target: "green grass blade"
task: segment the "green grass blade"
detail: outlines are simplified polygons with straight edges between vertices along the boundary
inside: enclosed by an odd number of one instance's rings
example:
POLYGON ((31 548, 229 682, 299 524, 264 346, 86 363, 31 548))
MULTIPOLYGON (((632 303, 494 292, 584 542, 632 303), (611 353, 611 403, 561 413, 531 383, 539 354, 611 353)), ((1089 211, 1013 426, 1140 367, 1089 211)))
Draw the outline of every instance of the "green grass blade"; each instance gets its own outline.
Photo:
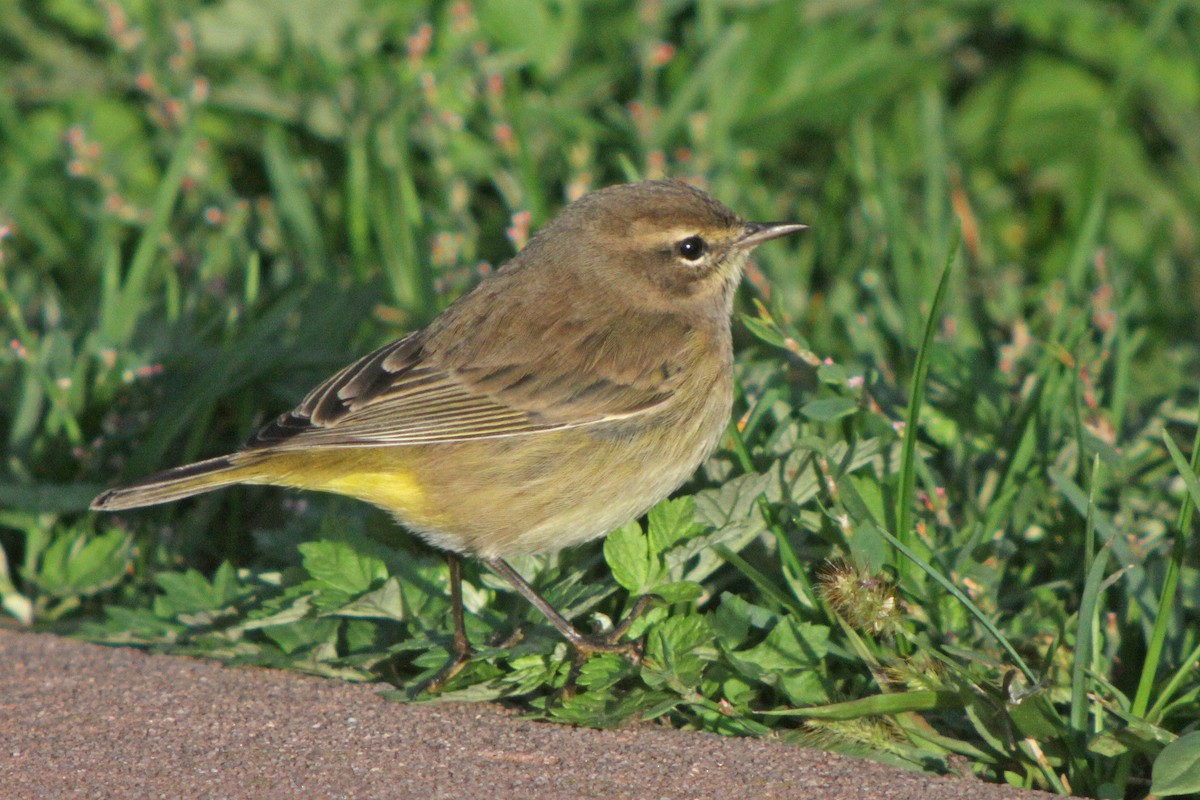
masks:
MULTIPOLYGON (((785 531, 775 518, 774 512, 766 498, 760 495, 756 501, 765 522, 775 537, 784 573, 788 579, 788 583, 803 604, 811 608, 819 607, 816 596, 803 565, 785 531)), ((732 440, 734 452, 743 470, 748 474, 754 472, 754 467, 746 444, 736 421, 729 423, 728 432, 732 440)))
POLYGON ((1160 691, 1154 704, 1146 713, 1145 718, 1157 724, 1164 717, 1164 710, 1172 700, 1182 684, 1189 679, 1194 679, 1194 666, 1200 659, 1200 642, 1179 662, 1180 665, 1160 691))
MULTIPOLYGON (((1094 667, 1094 635, 1099 623, 1096 618, 1100 605, 1099 601, 1111 550, 1111 539, 1108 539, 1088 564, 1077 620, 1076 645, 1074 649, 1071 676, 1071 695, 1069 719, 1072 730, 1080 743, 1084 743, 1090 732, 1087 728, 1087 705, 1091 687, 1090 675, 1094 667)), ((1095 535, 1095 498, 1098 481, 1094 476, 1088 498, 1086 535, 1090 541, 1095 535)), ((1077 765, 1081 768, 1087 765, 1077 765)))
POLYGON ((894 547, 960 602, 998 644, 1005 650, 1012 662, 1022 673, 1029 682, 1035 685, 1038 681, 1038 677, 1016 651, 1011 643, 980 608, 963 592, 948 579, 901 541, 883 528, 876 526, 876 532, 883 537, 894 547))
POLYGON ((1168 432, 1163 430, 1163 440, 1171 458, 1183 479, 1188 492, 1181 506, 1176 522, 1176 534, 1159 598, 1158 608, 1138 685, 1130 711, 1139 718, 1145 715, 1175 604, 1179 580, 1194 508, 1200 505, 1200 483, 1197 479, 1197 474, 1200 469, 1200 424, 1198 424, 1192 448, 1192 459, 1189 464, 1168 432))
POLYGON ((369 279, 373 272, 370 261, 370 229, 368 209, 370 189, 370 169, 368 161, 366 136, 356 127, 346 146, 346 218, 347 236, 356 273, 361 281, 369 279))
POLYGON ((296 160, 290 151, 284 128, 276 123, 267 128, 263 146, 264 163, 276 195, 276 201, 281 219, 288 231, 299 239, 297 249, 302 255, 303 263, 310 277, 319 279, 325 275, 327 262, 320 222, 317 211, 305 190, 303 179, 296 167, 296 160))
POLYGON ((199 138, 197 112, 193 110, 191 118, 184 128, 156 192, 150 220, 139 237, 113 314, 104 316, 109 327, 101 330, 102 337, 112 344, 125 344, 132 335, 142 312, 148 302, 148 291, 162 238, 167 229, 186 174, 188 164, 199 138))
POLYGON ((893 715, 900 713, 959 708, 964 703, 958 692, 948 691, 917 690, 875 695, 848 701, 802 708, 775 709, 756 712, 765 716, 797 716, 816 719, 835 720, 849 720, 872 716, 893 715))
POLYGON ((803 615, 805 611, 794 597, 790 596, 773 583, 769 578, 743 558, 725 545, 717 545, 713 548, 722 558, 733 566, 746 577, 767 597, 774 601, 780 608, 789 610, 792 614, 803 615))
MULTIPOLYGON (((897 527, 898 543, 907 546, 911 541, 912 509, 917 470, 915 463, 919 422, 934 335, 938 327, 938 321, 949 283, 953 263, 958 254, 961 237, 961 227, 956 227, 953 232, 937 288, 927 316, 921 347, 918 352, 911 384, 905 428, 902 441, 899 488, 897 498, 897 527)), ((896 566, 902 585, 908 572, 905 562, 897 557, 896 566)))

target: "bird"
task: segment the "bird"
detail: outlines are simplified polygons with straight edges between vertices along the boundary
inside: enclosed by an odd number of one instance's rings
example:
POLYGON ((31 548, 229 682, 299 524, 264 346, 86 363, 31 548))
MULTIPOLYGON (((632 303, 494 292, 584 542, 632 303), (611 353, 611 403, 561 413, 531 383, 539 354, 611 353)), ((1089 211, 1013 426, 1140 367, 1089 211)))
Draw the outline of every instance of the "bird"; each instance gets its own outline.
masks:
POLYGON ((574 646, 579 657, 610 651, 639 659, 638 644, 620 641, 650 598, 641 598, 622 622, 603 635, 585 635, 546 601, 506 560, 514 556, 557 551, 603 536, 650 509, 682 485, 716 448, 731 419, 733 396, 732 308, 749 253, 758 245, 806 228, 795 222, 748 223, 703 190, 682 180, 655 180, 609 186, 581 196, 540 228, 523 249, 423 327, 360 358, 315 387, 296 407, 272 420, 234 452, 154 474, 97 495, 91 509, 116 511, 169 502, 235 484, 262 484, 346 495, 382 507, 404 527, 448 555, 454 636, 450 662, 425 687, 435 692, 468 663, 473 653, 463 622, 461 556, 477 559, 511 584, 574 646))

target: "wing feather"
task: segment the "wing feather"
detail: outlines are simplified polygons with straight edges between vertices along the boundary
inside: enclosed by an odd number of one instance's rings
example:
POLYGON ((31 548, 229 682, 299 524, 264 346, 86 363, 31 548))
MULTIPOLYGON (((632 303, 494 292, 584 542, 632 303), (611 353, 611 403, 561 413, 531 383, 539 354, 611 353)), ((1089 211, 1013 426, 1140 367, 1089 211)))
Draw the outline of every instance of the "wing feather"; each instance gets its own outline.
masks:
POLYGON ((536 374, 516 358, 502 358, 500 363, 445 365, 434 349, 426 346, 426 332, 417 332, 368 354, 319 385, 294 408, 263 428, 247 443, 246 448, 297 449, 312 447, 419 445, 521 435, 584 426, 643 413, 668 400, 673 395, 672 371, 656 364, 648 370, 603 370, 569 371, 570 359, 541 358, 536 374))

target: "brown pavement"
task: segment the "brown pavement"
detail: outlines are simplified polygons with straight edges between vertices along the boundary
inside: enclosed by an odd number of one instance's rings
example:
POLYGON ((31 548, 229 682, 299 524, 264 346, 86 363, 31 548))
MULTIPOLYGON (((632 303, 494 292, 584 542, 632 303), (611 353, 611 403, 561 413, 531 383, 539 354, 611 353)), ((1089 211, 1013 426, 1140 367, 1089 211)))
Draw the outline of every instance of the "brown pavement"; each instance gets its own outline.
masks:
POLYGON ((786 798, 926 800, 1030 800, 1051 796, 968 780, 909 772, 872 762, 767 741, 730 738, 647 725, 616 731, 599 731, 531 721, 491 704, 404 705, 379 698, 376 687, 259 669, 238 669, 194 659, 146 654, 131 648, 105 648, 41 634, 0 631, 0 799, 15 798, 492 798, 714 798, 786 798))

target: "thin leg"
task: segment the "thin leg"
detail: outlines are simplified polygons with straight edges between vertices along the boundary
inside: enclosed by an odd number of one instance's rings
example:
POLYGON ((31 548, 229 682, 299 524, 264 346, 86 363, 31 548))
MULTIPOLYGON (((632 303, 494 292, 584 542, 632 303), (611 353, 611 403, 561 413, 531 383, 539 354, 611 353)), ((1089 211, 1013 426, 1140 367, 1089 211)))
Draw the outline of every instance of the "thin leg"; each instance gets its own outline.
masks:
POLYGON ((452 606, 452 619, 454 627, 454 655, 462 657, 469 657, 473 651, 465 629, 464 610, 462 594, 462 567, 460 557, 455 553, 447 551, 446 558, 449 570, 450 590, 452 606))
POLYGON ((446 558, 449 570, 451 605, 451 613, 454 630, 450 661, 435 675, 415 689, 414 696, 423 692, 436 693, 468 664, 474 653, 465 629, 464 611, 462 596, 462 569, 460 557, 455 553, 447 551, 446 558))
POLYGON ((661 598, 654 595, 643 595, 638 597, 633 607, 620 622, 615 625, 609 636, 615 641, 623 637, 633 623, 643 614, 657 603, 661 602, 661 598))
POLYGON ((552 606, 510 565, 501 558, 483 559, 486 565, 506 580, 549 620, 554 627, 565 637, 583 658, 602 652, 612 652, 622 654, 635 664, 640 663, 642 655, 642 642, 623 642, 619 641, 636 618, 654 603, 654 598, 646 596, 640 598, 631 612, 609 633, 598 636, 588 636, 581 633, 559 612, 552 606))

